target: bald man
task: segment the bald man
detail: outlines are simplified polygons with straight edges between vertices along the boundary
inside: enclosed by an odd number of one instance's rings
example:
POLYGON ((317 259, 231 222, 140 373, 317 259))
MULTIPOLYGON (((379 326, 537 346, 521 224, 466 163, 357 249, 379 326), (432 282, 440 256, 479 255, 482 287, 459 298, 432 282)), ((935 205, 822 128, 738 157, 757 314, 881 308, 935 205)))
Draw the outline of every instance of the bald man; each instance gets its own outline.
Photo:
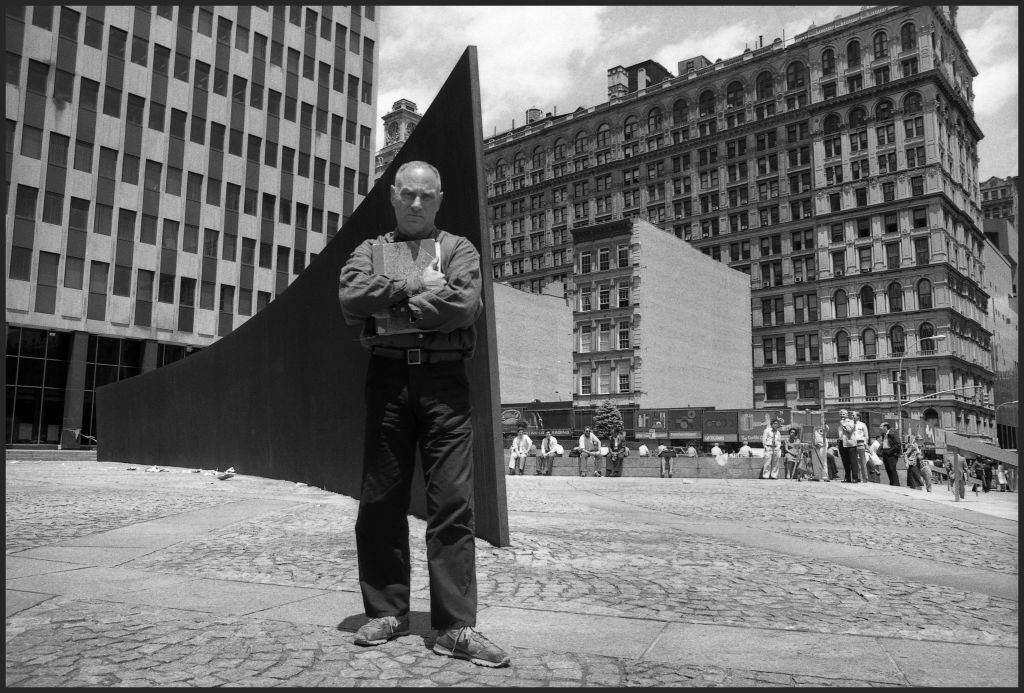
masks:
POLYGON ((418 447, 424 474, 427 511, 426 543, 432 626, 437 632, 433 652, 490 667, 508 666, 510 657, 476 630, 477 594, 475 559, 472 410, 465 361, 473 355, 476 339, 475 321, 482 310, 480 254, 468 239, 436 228, 434 222, 443 198, 440 172, 427 162, 415 161, 401 165, 390 188, 397 228, 357 246, 340 272, 339 298, 346 323, 362 326, 360 342, 371 354, 365 389, 365 443, 359 511, 355 526, 360 582, 365 612, 370 620, 355 633, 356 645, 375 646, 409 633, 410 563, 408 515, 415 456, 418 447), (373 245, 430 238, 438 242, 440 259, 426 266, 418 277, 390 277, 373 272, 373 245), (373 314, 385 310, 406 312, 417 332, 382 335, 376 333, 373 314))

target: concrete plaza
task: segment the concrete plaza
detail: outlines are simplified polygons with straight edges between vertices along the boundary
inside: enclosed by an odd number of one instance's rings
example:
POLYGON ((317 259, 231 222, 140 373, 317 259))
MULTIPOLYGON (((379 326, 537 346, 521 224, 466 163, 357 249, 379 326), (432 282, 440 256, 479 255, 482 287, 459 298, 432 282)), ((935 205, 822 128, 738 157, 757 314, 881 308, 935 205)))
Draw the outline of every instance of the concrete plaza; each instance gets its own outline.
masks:
POLYGON ((150 472, 145 467, 86 459, 18 459, 20 450, 6 451, 6 686, 630 686, 1018 686, 1018 494, 989 492, 955 503, 943 485, 930 493, 880 485, 734 479, 507 477, 511 547, 477 542, 480 630, 512 654, 510 668, 487 669, 432 654, 422 521, 412 518, 413 606, 411 635, 371 649, 354 646, 351 635, 363 621, 353 531, 357 501, 315 488, 240 474, 227 479, 174 466, 150 472))

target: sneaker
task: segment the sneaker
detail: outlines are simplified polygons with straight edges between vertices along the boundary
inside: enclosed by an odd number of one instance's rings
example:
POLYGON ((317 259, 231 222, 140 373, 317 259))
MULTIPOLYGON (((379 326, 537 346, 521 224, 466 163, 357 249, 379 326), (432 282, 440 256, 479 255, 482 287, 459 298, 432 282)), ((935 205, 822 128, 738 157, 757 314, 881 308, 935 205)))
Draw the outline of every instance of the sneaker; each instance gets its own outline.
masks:
POLYGON ((467 660, 474 664, 489 667, 504 667, 510 664, 510 656, 471 627, 467 626, 451 629, 438 633, 432 649, 437 654, 467 660))
POLYGON ((354 640, 355 644, 361 646, 370 646, 379 645, 395 638, 409 634, 409 618, 400 619, 394 616, 385 616, 372 619, 357 630, 354 640))

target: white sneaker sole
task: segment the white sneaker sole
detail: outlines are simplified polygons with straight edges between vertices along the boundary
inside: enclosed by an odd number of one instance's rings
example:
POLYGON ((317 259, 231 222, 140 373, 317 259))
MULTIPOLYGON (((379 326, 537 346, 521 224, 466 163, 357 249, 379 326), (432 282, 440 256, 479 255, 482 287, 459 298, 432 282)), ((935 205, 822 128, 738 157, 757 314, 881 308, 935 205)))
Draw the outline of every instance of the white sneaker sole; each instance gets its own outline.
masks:
POLYGON ((510 657, 506 656, 504 660, 496 662, 473 657, 446 648, 435 643, 432 649, 433 652, 440 655, 465 660, 479 666, 494 668, 504 667, 510 665, 510 657))

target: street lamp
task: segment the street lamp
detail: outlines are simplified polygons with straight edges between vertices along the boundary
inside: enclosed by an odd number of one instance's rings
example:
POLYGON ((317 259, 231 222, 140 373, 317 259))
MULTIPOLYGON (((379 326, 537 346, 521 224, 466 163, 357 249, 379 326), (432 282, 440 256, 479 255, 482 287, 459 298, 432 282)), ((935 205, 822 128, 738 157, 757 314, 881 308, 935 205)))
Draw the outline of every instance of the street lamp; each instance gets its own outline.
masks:
MULTIPOLYGON (((902 366, 904 359, 907 354, 907 350, 905 349, 898 363, 896 383, 897 413, 898 420, 897 422, 898 434, 901 446, 901 457, 906 454, 902 452, 904 440, 902 433, 902 389, 906 384, 903 377, 902 366)), ((946 335, 933 335, 933 336, 922 338, 916 338, 915 341, 919 347, 921 342, 924 339, 935 341, 941 341, 946 339, 946 335)))

